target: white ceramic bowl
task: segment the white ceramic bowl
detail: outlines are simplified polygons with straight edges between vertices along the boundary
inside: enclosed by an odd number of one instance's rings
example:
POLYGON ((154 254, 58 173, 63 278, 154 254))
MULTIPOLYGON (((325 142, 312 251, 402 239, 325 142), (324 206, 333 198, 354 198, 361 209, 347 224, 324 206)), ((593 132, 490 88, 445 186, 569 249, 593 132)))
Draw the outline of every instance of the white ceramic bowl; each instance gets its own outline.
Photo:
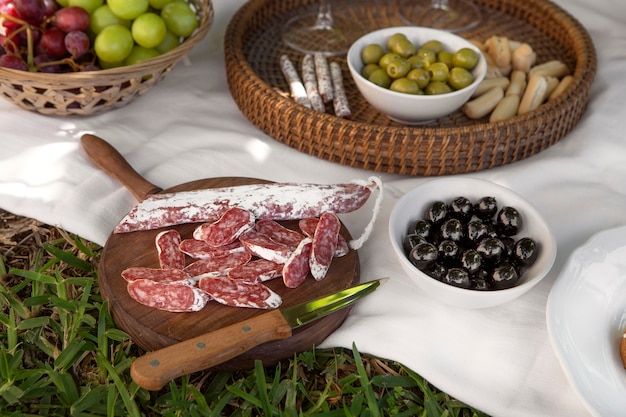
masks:
POLYGON ((435 29, 411 26, 386 28, 369 33, 358 39, 350 48, 347 54, 347 62, 352 78, 363 97, 375 108, 393 120, 405 124, 420 124, 452 113, 459 109, 471 96, 485 76, 487 67, 486 60, 477 47, 460 36, 444 31, 435 29), (375 43, 385 47, 388 38, 395 33, 404 33, 410 41, 418 45, 430 40, 439 40, 447 51, 453 52, 467 46, 479 52, 479 60, 476 66, 472 71, 474 82, 463 89, 440 95, 415 95, 396 92, 379 86, 369 81, 360 74, 364 65, 361 58, 361 52, 364 47, 370 44, 375 43))
POLYGON ((508 302, 527 292, 542 280, 552 267, 556 256, 556 243, 551 229, 541 215, 527 200, 505 187, 483 180, 451 177, 428 181, 406 193, 396 204, 391 214, 389 224, 389 233, 393 249, 400 263, 407 275, 427 296, 452 306, 471 309, 491 307, 508 302), (483 291, 460 288, 442 282, 423 273, 410 262, 404 252, 402 243, 410 224, 423 217, 428 207, 435 201, 449 202, 460 196, 466 197, 473 202, 485 196, 495 197, 499 208, 505 205, 516 207, 522 217, 522 227, 516 237, 530 237, 537 242, 539 250, 538 256, 533 265, 524 271, 516 285, 508 289, 483 291))

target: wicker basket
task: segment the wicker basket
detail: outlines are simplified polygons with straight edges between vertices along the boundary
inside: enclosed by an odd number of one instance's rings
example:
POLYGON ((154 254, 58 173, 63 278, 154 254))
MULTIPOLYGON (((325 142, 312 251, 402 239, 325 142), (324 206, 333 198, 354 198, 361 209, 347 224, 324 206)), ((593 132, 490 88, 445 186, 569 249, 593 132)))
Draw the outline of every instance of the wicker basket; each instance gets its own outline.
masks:
MULTIPOLYGON (((228 81, 233 97, 243 114, 268 135, 302 152, 345 165, 379 172, 429 176, 472 172, 515 162, 540 152, 560 140, 576 125, 587 106, 590 88, 596 72, 596 56, 594 46, 587 31, 568 13, 547 0, 474 0, 484 17, 481 25, 460 35, 465 37, 485 40, 494 34, 529 43, 538 54, 538 62, 559 58, 573 69, 574 82, 560 97, 531 112, 502 122, 490 123, 486 120, 471 120, 459 111, 425 125, 406 126, 393 122, 370 106, 360 95, 350 76, 344 58, 335 58, 344 69, 344 83, 353 114, 351 121, 336 118, 331 111, 324 114, 294 104, 279 66, 279 55, 286 52, 294 62, 300 62, 302 55, 288 48, 280 39, 280 26, 295 14, 314 10, 316 3, 312 0, 250 0, 234 17, 228 26, 225 39, 225 55, 228 81)), ((362 0, 335 0, 333 8, 347 10, 369 30, 402 25, 395 1, 362 0)))
POLYGON ((198 29, 178 47, 158 57, 133 65, 103 70, 56 74, 30 72, 0 68, 0 94, 6 99, 24 109, 55 116, 82 115, 90 115, 126 105, 135 98, 145 93, 166 76, 176 63, 190 51, 207 33, 212 23, 214 13, 211 0, 190 0, 195 6, 200 20, 198 29))

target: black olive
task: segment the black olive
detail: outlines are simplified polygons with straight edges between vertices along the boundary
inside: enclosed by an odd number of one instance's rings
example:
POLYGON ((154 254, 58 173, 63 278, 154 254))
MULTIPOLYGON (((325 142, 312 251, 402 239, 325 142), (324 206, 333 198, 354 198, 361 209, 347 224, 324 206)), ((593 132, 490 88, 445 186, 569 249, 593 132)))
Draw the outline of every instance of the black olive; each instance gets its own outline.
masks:
POLYGON ((513 258, 518 265, 525 266, 530 266, 536 260, 538 252, 536 242, 532 239, 527 237, 523 237, 516 242, 514 248, 513 254, 513 258))
POLYGON ((489 235, 489 229, 483 221, 479 219, 474 219, 467 224, 467 230, 466 235, 469 242, 475 245, 477 245, 481 240, 489 235))
POLYGON ((515 250, 515 243, 516 245, 515 239, 509 236, 503 236, 505 237, 500 237, 500 239, 503 243, 505 247, 505 257, 510 259, 513 255, 515 250))
POLYGON ((443 240, 438 246, 438 255, 439 259, 443 264, 444 266, 449 267, 455 266, 458 260, 459 254, 459 248, 457 244, 453 241, 449 240, 443 240))
POLYGON ((460 268, 449 268, 444 278, 444 282, 451 285, 462 288, 470 288, 470 281, 469 274, 464 270, 460 268))
POLYGON ((456 197, 450 204, 450 211, 452 216, 462 221, 467 221, 472 217, 473 206, 471 202, 468 198, 464 197, 456 197))
POLYGON ((435 224, 440 224, 446 219, 448 214, 448 210, 447 206, 444 202, 440 201, 435 201, 437 202, 432 203, 428 209, 426 213, 425 219, 435 224))
POLYGON ((482 266, 482 258, 478 251, 474 249, 467 249, 462 253, 461 258, 461 265, 471 276, 476 275, 482 266))
POLYGON ((444 267, 441 263, 437 262, 433 264, 427 269, 423 271, 431 277, 436 279, 440 281, 443 281, 447 272, 447 268, 444 267))
POLYGON ((443 240, 451 240, 455 242, 461 242, 464 238, 465 234, 463 224, 459 219, 455 218, 451 218, 444 221, 440 228, 440 238, 443 240))
POLYGON ((497 200, 493 197, 483 197, 475 204, 474 209, 474 214, 478 217, 484 220, 490 219, 494 217, 497 211, 497 200))
POLYGON ((490 290, 493 288, 492 287, 487 279, 483 278, 477 278, 470 281, 470 288, 475 290, 486 291, 490 290))
POLYGON ((408 257, 412 264, 416 266, 418 269, 422 270, 426 269, 436 261, 438 256, 438 250, 433 244, 429 243, 420 243, 413 248, 410 253, 408 257))
POLYGON ((520 229, 522 224, 522 220, 518 210, 513 207, 505 206, 499 212, 497 216, 496 227, 499 233, 505 236, 512 236, 518 233, 520 229))
POLYGON ((506 249, 504 245, 500 239, 493 237, 488 237, 481 240, 476 249, 483 258, 486 264, 491 266, 499 264, 503 257, 505 253, 506 249))
POLYGON ((413 225, 412 230, 409 231, 409 233, 416 234, 425 238, 428 238, 431 234, 432 227, 432 223, 429 222, 425 220, 420 219, 413 225))
POLYGON ((410 252, 417 244, 427 242, 425 238, 419 235, 413 233, 405 236, 403 240, 403 248, 407 256, 410 252))
POLYGON ((494 289, 505 289, 513 287, 517 281, 519 277, 517 270, 513 266, 509 264, 505 264, 494 268, 493 272, 491 277, 493 281, 494 289))

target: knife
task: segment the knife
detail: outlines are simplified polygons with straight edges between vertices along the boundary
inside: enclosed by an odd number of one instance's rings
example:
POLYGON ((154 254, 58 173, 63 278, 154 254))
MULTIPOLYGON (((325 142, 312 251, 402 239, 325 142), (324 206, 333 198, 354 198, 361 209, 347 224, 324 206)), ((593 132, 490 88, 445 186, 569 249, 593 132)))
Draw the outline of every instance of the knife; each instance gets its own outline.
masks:
POLYGON ((277 309, 205 334, 146 354, 136 359, 131 366, 131 377, 140 386, 146 389, 155 391, 160 389, 171 380, 177 377, 212 367, 231 359, 263 343, 287 338, 292 335, 292 330, 328 315, 336 311, 349 306, 375 290, 390 278, 381 278, 326 295, 313 300, 280 310, 277 309))

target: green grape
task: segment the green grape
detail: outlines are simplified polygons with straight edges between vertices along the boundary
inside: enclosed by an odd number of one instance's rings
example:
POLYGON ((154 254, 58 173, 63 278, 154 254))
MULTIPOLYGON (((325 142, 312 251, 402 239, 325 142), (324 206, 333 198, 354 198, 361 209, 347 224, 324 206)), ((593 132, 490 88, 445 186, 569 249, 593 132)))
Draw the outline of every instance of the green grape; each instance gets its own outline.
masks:
POLYGON ((173 1, 165 6, 161 11, 161 16, 165 22, 167 29, 175 35, 181 37, 187 37, 191 35, 198 26, 198 19, 195 12, 190 8, 188 4, 183 2, 173 1))
POLYGON ((68 7, 69 5, 69 0, 56 0, 57 4, 61 7, 68 7))
POLYGON ((174 49, 180 45, 180 41, 175 35, 168 31, 166 33, 161 43, 154 48, 160 53, 163 54, 170 51, 174 49))
POLYGON ((130 30, 122 25, 113 25, 105 28, 96 36, 94 43, 94 49, 99 60, 109 63, 114 63, 123 62, 131 52, 134 45, 134 41, 130 30))
POLYGON ((130 21, 117 17, 111 10, 109 6, 105 4, 96 9, 91 15, 90 24, 90 28, 93 33, 96 34, 100 33, 104 28, 113 25, 121 25, 130 28, 130 21))
POLYGON ((155 57, 161 54, 155 49, 151 48, 147 48, 137 45, 132 48, 131 52, 126 59, 125 62, 126 65, 131 65, 139 63, 155 57))
POLYGON ((68 0, 69 7, 70 6, 76 6, 81 7, 86 10, 89 14, 92 14, 96 9, 104 4, 104 0, 68 0))
POLYGON ((119 17, 123 19, 132 20, 136 18, 147 11, 149 7, 148 0, 108 0, 107 3, 114 14, 119 17))
POLYGON ((173 1, 176 1, 174 0, 149 0, 149 3, 151 7, 157 10, 161 10, 164 6, 173 1))
POLYGON ((161 43, 167 30, 165 23, 159 15, 149 12, 141 15, 132 22, 131 30, 133 38, 138 45, 147 48, 153 48, 161 43))

